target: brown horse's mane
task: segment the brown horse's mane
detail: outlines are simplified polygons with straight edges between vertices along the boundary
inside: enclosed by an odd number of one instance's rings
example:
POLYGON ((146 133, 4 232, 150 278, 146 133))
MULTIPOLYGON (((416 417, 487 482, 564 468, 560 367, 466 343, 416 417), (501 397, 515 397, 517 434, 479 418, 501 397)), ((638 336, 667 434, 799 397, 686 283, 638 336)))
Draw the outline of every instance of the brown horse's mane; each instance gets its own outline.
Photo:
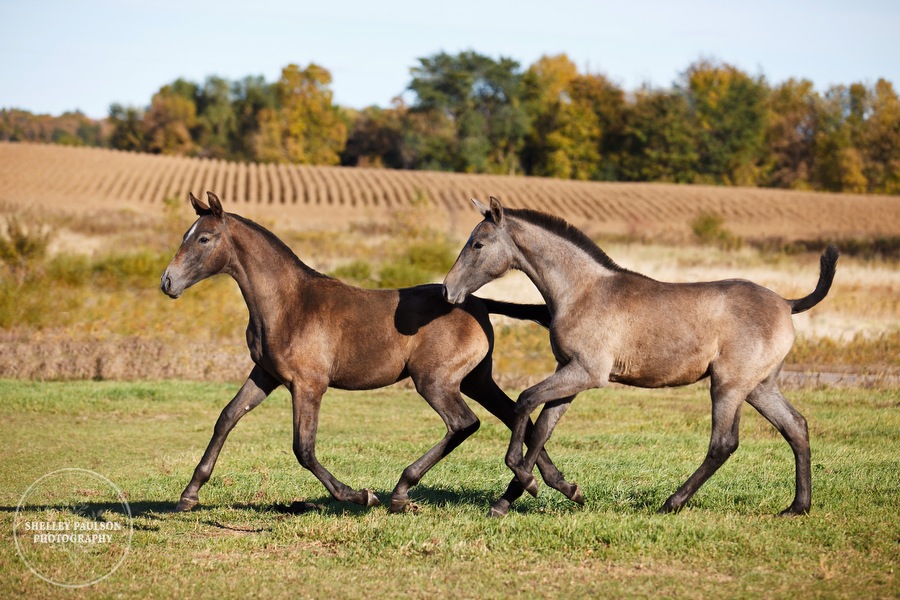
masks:
POLYGON ((531 209, 524 208, 522 209, 505 209, 505 213, 515 218, 520 219, 545 230, 568 241, 585 252, 598 263, 611 270, 621 272, 631 272, 616 263, 583 232, 563 219, 559 217, 531 209))
POLYGON ((292 249, 283 242, 279 237, 269 230, 255 222, 242 216, 232 213, 228 213, 228 216, 232 218, 258 233, 274 248, 293 262, 301 269, 308 274, 321 277, 328 277, 328 276, 318 272, 307 265, 294 253, 292 249))

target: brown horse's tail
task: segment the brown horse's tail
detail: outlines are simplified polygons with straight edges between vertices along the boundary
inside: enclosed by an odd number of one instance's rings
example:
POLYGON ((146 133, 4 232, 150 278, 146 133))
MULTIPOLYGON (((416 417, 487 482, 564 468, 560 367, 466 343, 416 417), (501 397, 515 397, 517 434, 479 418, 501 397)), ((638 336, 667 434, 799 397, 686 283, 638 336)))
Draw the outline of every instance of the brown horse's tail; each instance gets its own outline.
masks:
POLYGON ((824 251, 820 258, 820 273, 818 282, 814 291, 810 294, 802 298, 793 300, 787 300, 791 308, 793 314, 803 312, 813 307, 823 300, 829 291, 835 275, 837 261, 839 256, 839 250, 835 245, 829 244, 824 251))
POLYGON ((518 304, 482 298, 478 298, 486 307, 489 313, 502 315, 516 319, 533 321, 546 328, 550 327, 551 316, 548 307, 544 304, 518 304))

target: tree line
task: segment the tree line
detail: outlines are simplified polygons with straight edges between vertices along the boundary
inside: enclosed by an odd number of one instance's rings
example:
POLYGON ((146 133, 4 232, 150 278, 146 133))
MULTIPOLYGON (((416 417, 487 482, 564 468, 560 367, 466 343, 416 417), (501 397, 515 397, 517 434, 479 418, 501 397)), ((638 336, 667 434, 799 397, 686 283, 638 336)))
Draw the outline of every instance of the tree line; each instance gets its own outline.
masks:
POLYGON ((724 62, 704 58, 691 64, 668 89, 645 86, 629 93, 604 75, 581 71, 566 55, 544 56, 524 70, 515 60, 467 51, 456 54, 439 53, 423 58, 410 70, 409 103, 398 96, 390 107, 344 108, 332 102, 331 73, 320 65, 287 65, 275 83, 254 76, 235 81, 210 76, 203 84, 179 79, 160 88, 145 108, 112 104, 108 118, 99 123, 75 112, 54 118, 13 110, 0 110, 0 138, 102 146, 133 151, 250 161, 536 175, 566 179, 698 183, 895 194, 900 192, 900 100, 890 81, 836 85, 820 93, 808 79, 793 79, 774 85, 724 62))

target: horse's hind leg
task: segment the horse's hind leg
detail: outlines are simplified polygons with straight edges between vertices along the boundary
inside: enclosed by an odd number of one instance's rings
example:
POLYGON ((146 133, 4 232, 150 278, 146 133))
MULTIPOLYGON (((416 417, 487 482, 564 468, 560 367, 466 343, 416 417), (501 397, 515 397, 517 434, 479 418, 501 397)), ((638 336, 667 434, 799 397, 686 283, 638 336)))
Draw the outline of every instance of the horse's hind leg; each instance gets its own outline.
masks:
POLYGON ((190 482, 183 492, 176 507, 176 511, 188 511, 199 502, 198 491, 209 480, 219 454, 229 433, 241 418, 258 405, 278 386, 279 382, 257 365, 237 394, 222 411, 216 423, 213 435, 203 456, 196 468, 190 482))
POLYGON ((340 501, 347 501, 370 507, 380 505, 379 500, 371 490, 366 489, 358 491, 354 490, 334 477, 318 460, 315 455, 315 445, 321 400, 328 383, 319 386, 300 381, 292 384, 293 425, 294 431, 293 450, 300 464, 314 474, 334 498, 340 501))
MULTIPOLYGON (((462 386, 463 393, 477 401, 512 430, 515 421, 515 404, 496 383, 488 372, 482 371, 484 362, 463 381, 462 386)), ((544 481, 549 486, 557 490, 574 502, 583 504, 584 500, 580 487, 575 483, 566 482, 562 473, 554 464, 542 446, 538 446, 540 451, 536 459, 536 463, 544 481)), ((493 504, 489 514, 493 516, 502 516, 507 514, 510 505, 523 494, 524 489, 517 479, 513 479, 502 497, 493 504)), ((530 449, 533 426, 529 418, 526 430, 526 438, 530 449)))
POLYGON ((724 386, 717 384, 714 376, 711 388, 712 404, 712 426, 711 437, 707 454, 700 466, 676 492, 666 500, 659 512, 666 513, 679 511, 694 494, 721 466, 737 448, 739 443, 740 406, 748 394, 743 387, 733 386, 723 389, 724 386))
POLYGON ((777 387, 777 373, 768 380, 759 385, 748 398, 748 402, 768 420, 782 435, 791 447, 795 458, 795 497, 790 506, 780 514, 784 515, 808 514, 811 504, 811 489, 810 448, 807 421, 785 398, 777 387))
POLYGON ((450 453, 479 428, 480 423, 477 417, 466 404, 456 387, 445 380, 440 381, 434 380, 429 381, 415 380, 419 392, 440 416, 447 427, 447 432, 443 439, 417 460, 406 468, 392 493, 390 512, 402 512, 414 507, 410 502, 408 496, 408 489, 417 484, 426 473, 443 458, 450 453))

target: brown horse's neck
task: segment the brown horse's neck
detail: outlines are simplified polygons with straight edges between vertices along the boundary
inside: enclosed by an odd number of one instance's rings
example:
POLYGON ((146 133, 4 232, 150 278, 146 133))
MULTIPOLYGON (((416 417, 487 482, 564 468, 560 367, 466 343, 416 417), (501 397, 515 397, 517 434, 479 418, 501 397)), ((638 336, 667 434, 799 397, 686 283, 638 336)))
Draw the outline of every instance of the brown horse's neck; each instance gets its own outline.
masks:
POLYGON ((553 314, 564 311, 573 306, 586 286, 594 288, 621 272, 599 262, 587 252, 574 243, 535 224, 520 220, 510 223, 509 232, 517 250, 517 257, 514 263, 514 268, 523 271, 535 285, 553 314))
POLYGON ((236 280, 250 312, 251 321, 255 319, 264 320, 267 315, 279 314, 288 295, 299 296, 304 288, 313 280, 324 276, 307 266, 275 235, 252 221, 229 215, 228 225, 232 244, 232 257, 224 271, 236 280))

